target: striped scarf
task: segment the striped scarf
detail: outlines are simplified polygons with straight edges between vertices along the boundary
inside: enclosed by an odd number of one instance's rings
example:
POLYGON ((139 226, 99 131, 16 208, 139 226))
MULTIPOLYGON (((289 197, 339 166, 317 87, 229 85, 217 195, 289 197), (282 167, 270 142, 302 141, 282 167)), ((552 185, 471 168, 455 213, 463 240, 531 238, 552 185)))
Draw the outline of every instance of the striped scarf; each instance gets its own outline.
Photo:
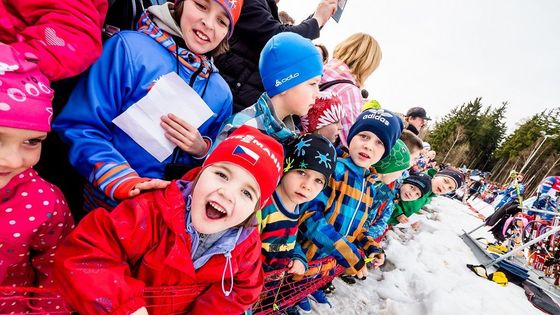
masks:
POLYGON ((202 63, 202 69, 198 75, 204 78, 208 78, 209 74, 214 71, 211 59, 203 55, 201 56, 196 54, 185 48, 178 46, 170 34, 160 29, 152 20, 149 13, 146 10, 142 15, 138 23, 138 31, 142 32, 151 37, 177 57, 177 51, 179 58, 178 59, 180 63, 192 71, 197 73, 202 63))

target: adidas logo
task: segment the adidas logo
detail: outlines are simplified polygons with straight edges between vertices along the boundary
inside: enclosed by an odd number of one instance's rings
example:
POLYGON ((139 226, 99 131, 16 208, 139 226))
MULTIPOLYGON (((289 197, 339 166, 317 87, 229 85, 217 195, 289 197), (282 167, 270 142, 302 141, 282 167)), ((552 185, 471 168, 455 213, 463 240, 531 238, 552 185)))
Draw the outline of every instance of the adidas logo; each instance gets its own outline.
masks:
POLYGON ((299 77, 300 74, 298 73, 293 73, 286 77, 279 80, 277 79, 275 83, 275 87, 277 87, 295 78, 299 77))

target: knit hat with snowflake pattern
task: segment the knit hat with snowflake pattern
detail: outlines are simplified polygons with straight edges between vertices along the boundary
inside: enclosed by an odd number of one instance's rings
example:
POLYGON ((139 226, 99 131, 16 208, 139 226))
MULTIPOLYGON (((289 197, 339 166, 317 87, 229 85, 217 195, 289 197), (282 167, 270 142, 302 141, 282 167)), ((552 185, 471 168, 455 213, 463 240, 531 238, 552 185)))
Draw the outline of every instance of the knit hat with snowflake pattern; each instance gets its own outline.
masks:
POLYGON ((324 175, 325 177, 325 186, 334 170, 337 158, 335 149, 331 142, 322 136, 317 134, 305 134, 296 138, 286 145, 285 151, 284 174, 291 170, 300 169, 308 169, 316 171, 324 175))
POLYGON ((317 130, 330 124, 340 122, 342 118, 346 116, 346 112, 343 110, 343 106, 338 96, 331 92, 321 92, 319 97, 316 100, 314 104, 309 111, 307 115, 301 117, 301 122, 304 132, 314 132, 317 130))

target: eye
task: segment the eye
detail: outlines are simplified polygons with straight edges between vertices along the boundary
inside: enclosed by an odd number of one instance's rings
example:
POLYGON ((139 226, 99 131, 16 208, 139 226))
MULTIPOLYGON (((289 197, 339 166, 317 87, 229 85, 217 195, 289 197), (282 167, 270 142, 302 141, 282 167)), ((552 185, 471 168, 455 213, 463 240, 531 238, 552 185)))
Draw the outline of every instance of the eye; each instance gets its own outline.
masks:
POLYGON ((229 27, 229 20, 222 18, 218 18, 218 23, 224 27, 227 28, 229 27))
POLYGON ((297 170, 298 175, 305 176, 306 174, 306 172, 305 171, 300 169, 301 170, 297 170))
POLYGON ((228 180, 228 178, 226 174, 220 171, 215 171, 215 174, 219 177, 225 180, 228 180))
POLYGON ((243 192, 244 196, 248 198, 248 199, 252 201, 253 200, 253 196, 249 190, 244 189, 242 192, 243 192))
POLYGON ((44 140, 44 139, 35 138, 33 139, 29 139, 24 141, 24 144, 29 145, 27 146, 35 147, 41 144, 44 140))
POLYGON ((201 10, 206 10, 207 7, 205 7, 207 6, 199 2, 195 1, 194 2, 196 7, 201 10))
POLYGON ((383 145, 383 142, 382 141, 378 139, 377 141, 376 139, 376 144, 379 145, 383 145))
POLYGON ((365 134, 360 134, 360 138, 364 140, 368 140, 369 138, 369 136, 365 134))
POLYGON ((315 181, 316 183, 321 185, 322 186, 324 185, 324 181, 322 179, 318 178, 316 178, 315 181))

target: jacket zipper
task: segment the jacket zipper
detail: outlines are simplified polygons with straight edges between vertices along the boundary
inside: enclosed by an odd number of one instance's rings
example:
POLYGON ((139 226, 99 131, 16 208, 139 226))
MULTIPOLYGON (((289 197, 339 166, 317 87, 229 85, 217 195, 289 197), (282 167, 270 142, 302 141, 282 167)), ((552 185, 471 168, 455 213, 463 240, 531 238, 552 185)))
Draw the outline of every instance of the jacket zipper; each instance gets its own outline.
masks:
POLYGON ((347 230, 344 236, 347 236, 351 228, 352 224, 362 200, 364 192, 365 184, 365 179, 364 177, 362 184, 360 198, 357 205, 353 215, 350 222, 347 230))

